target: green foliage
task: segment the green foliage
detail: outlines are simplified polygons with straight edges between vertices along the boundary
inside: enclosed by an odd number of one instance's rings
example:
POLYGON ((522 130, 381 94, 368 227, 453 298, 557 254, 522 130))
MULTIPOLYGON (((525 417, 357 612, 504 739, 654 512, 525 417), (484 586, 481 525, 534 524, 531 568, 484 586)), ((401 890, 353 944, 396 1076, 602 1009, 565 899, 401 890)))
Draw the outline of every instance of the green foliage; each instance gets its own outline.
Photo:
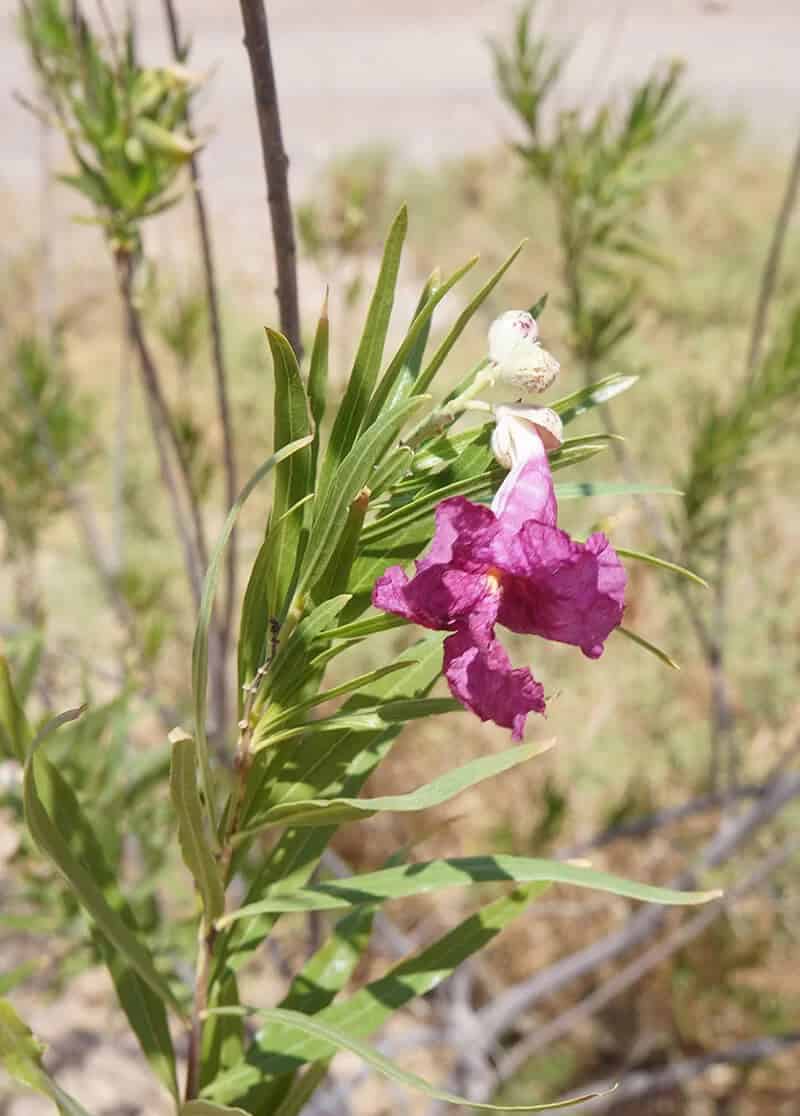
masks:
POLYGON ((72 386, 58 344, 51 353, 35 336, 24 334, 10 341, 9 347, 2 355, 4 367, 0 380, 0 515, 6 526, 10 545, 33 550, 41 530, 67 507, 71 488, 82 475, 92 459, 92 410, 87 400, 79 396, 72 386))
POLYGON ((587 114, 584 107, 555 108, 567 51, 554 47, 547 35, 534 29, 535 3, 524 3, 519 9, 508 45, 495 40, 491 47, 500 94, 521 121, 527 140, 516 147, 530 175, 545 185, 552 198, 556 213, 572 348, 588 371, 607 359, 635 326, 634 301, 638 286, 632 264, 661 262, 642 217, 651 186, 675 166, 675 156, 666 156, 665 143, 684 113, 685 106, 678 96, 682 66, 675 62, 649 76, 626 96, 624 105, 604 102, 587 114), (554 109, 554 122, 543 128, 542 119, 554 109))
POLYGON ((197 148, 186 131, 186 110, 195 87, 192 77, 181 67, 151 68, 140 65, 132 22, 113 44, 102 44, 76 6, 70 9, 60 0, 29 0, 22 6, 21 28, 43 92, 56 122, 68 144, 77 169, 62 179, 89 200, 110 242, 120 251, 131 252, 139 246, 139 222, 173 205, 179 195, 170 192, 178 173, 197 148))

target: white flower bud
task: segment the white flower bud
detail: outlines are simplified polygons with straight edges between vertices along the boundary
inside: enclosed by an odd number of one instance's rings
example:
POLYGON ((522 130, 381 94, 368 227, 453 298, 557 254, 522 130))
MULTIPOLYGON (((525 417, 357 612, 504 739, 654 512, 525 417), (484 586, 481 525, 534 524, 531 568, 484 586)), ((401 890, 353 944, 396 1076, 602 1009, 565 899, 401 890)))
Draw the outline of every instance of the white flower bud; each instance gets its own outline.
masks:
POLYGON ((552 384, 561 368, 557 360, 538 343, 538 328, 536 322, 528 312, 511 310, 504 313, 493 322, 489 330, 489 356, 495 374, 504 382, 527 391, 542 392, 552 384))
POLYGON ((531 407, 520 404, 503 404, 495 407, 496 423, 491 440, 491 447, 497 461, 507 469, 511 469, 541 452, 542 444, 546 450, 558 450, 563 440, 563 425, 557 413, 549 408, 531 407))

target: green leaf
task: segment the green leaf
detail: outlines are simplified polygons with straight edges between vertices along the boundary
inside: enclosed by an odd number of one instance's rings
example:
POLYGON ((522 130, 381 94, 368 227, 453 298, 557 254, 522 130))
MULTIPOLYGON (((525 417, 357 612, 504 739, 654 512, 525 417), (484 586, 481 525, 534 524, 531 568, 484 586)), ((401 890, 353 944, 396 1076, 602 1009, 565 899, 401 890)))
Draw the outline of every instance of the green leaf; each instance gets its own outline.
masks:
POLYGON ((0 1065, 10 1077, 31 1089, 50 1098, 55 1104, 62 1116, 88 1116, 86 1110, 76 1101, 62 1090, 49 1076, 42 1065, 42 1055, 45 1049, 18 1015, 9 1001, 0 999, 0 1065))
POLYGON ((463 1105, 480 1110, 508 1112, 537 1111, 569 1107, 599 1095, 590 1094, 568 1101, 542 1105, 500 1106, 475 1102, 432 1086, 417 1075, 403 1070, 372 1047, 353 1037, 345 1031, 314 1018, 296 1012, 278 1008, 252 1011, 268 1025, 280 1025, 325 1044, 328 1049, 328 1056, 332 1056, 337 1050, 347 1050, 355 1054, 383 1076, 396 1081, 410 1089, 421 1092, 432 1098, 456 1105, 463 1105))
POLYGON ((679 664, 674 660, 664 651, 643 637, 623 626, 619 626, 616 630, 621 634, 647 651, 652 654, 666 665, 675 670, 681 670, 679 664))
POLYGON ((394 616, 390 614, 381 614, 366 619, 352 622, 322 632, 320 638, 324 640, 351 640, 360 639, 372 634, 401 627, 407 624, 407 620, 402 617, 394 616))
POLYGON ((314 339, 310 360, 308 379, 308 398, 315 429, 311 452, 311 475, 316 478, 322 424, 326 410, 329 363, 329 341, 328 292, 327 287, 314 339))
POLYGON ((471 319, 518 256, 526 242, 522 241, 506 260, 472 298, 440 344, 431 360, 419 375, 415 385, 415 392, 420 393, 427 391, 430 385, 471 319))
MULTIPOLYGON (((328 1007, 353 974, 369 943, 375 912, 369 907, 361 907, 347 914, 337 922, 329 938, 313 955, 295 977, 286 995, 278 1006, 284 1009, 301 1012, 305 1015, 314 1015, 328 1007)), ((298 1095, 310 1096, 304 1089, 293 1090, 293 1074, 284 1074, 277 1081, 265 1075, 264 1081, 247 1095, 247 1105, 252 1112, 281 1112, 291 1090, 297 1100, 298 1095)), ((324 1071, 322 1077, 327 1071, 326 1061, 321 1067, 324 1071)))
POLYGON ((655 567, 675 573, 686 578, 707 589, 709 588, 708 582, 697 574, 678 564, 649 554, 627 548, 620 547, 615 545, 615 549, 618 555, 646 563, 655 567))
POLYGON ((242 1108, 220 1105, 201 1099, 196 1099, 183 1104, 180 1109, 180 1116, 251 1116, 242 1108))
POLYGON ((165 979, 157 970, 145 945, 110 904, 94 877, 94 863, 88 866, 72 851, 76 838, 87 834, 96 848, 100 847, 74 796, 64 794, 65 785, 51 765, 34 751, 26 764, 23 783, 23 797, 26 821, 34 842, 53 861, 101 932, 119 952, 162 1003, 167 1003, 182 1017, 184 1012, 165 979), (39 779, 48 784, 54 798, 52 818, 43 804, 38 787, 39 779), (53 817, 58 817, 59 825, 54 822, 53 817))
MULTIPOLYGON (((432 315, 437 305, 477 262, 478 257, 473 257, 444 282, 436 287, 423 307, 419 310, 396 353, 387 367, 381 380, 372 396, 364 421, 364 427, 369 426, 377 419, 391 397, 392 391, 410 356, 414 351, 418 340, 429 327, 432 315)), ((414 384, 414 377, 410 378, 410 386, 414 384)))
POLYGON ((224 890, 218 866, 207 840, 203 822, 203 811, 196 780, 196 748, 194 740, 177 728, 169 735, 172 746, 172 760, 169 779, 170 793, 178 821, 178 838, 184 862, 191 873, 200 892, 207 921, 212 922, 224 911, 224 890))
POLYGON ((559 883, 594 889, 629 898, 666 905, 696 905, 717 897, 720 892, 685 892, 643 884, 607 873, 573 864, 533 858, 500 855, 443 859, 396 868, 385 869, 339 881, 327 882, 292 893, 276 895, 233 911, 218 921, 221 927, 237 920, 265 913, 336 909, 441 891, 452 886, 467 886, 489 882, 540 882, 559 883))
MULTIPOLYGON (((356 795, 400 733, 401 725, 396 724, 370 734, 358 733, 346 729, 320 738, 313 747, 293 749, 289 756, 282 752, 275 752, 265 773, 264 789, 257 805, 260 812, 284 802, 317 796, 356 795)), ((254 901, 275 887, 290 890, 305 885, 336 827, 323 827, 312 829, 291 829, 283 834, 260 864, 247 892, 246 902, 254 901)), ((426 694, 441 672, 443 635, 431 632, 401 654, 403 658, 413 660, 413 667, 378 680, 365 693, 351 697, 344 708, 364 700, 411 698, 426 694)), ((219 940, 216 953, 217 974, 227 965, 235 969, 241 966, 274 925, 277 916, 267 916, 247 923, 240 923, 219 940)))
MULTIPOLYGON (((318 1013, 318 1018, 358 1036, 366 1037, 378 1030, 390 1016, 414 999, 426 995, 441 984, 465 960, 488 945, 506 926, 526 911, 531 902, 547 890, 547 884, 535 884, 520 888, 484 906, 429 946, 390 969, 385 975, 360 989, 346 1000, 332 1004, 318 1013)), ((256 1035, 253 1046, 242 1062, 217 1079, 206 1092, 216 1100, 239 1100, 268 1075, 274 1076, 294 1070, 299 1064, 325 1058, 326 1045, 310 1038, 294 1041, 294 1036, 284 1028, 266 1028, 256 1035), (287 1052, 283 1052, 284 1042, 292 1044, 287 1052)))
POLYGON ((352 712, 347 709, 330 717, 269 732, 258 741, 253 740, 250 753, 257 754, 264 749, 282 744, 301 736, 313 737, 321 733, 337 733, 342 730, 350 732, 367 732, 382 731, 392 725, 400 725, 410 720, 455 712, 463 712, 463 706, 453 699, 423 698, 412 701, 385 702, 372 707, 366 707, 352 712))
POLYGON ((214 799, 206 727, 206 702, 208 679, 208 639, 215 594, 225 549, 239 513, 246 500, 260 481, 279 464, 310 444, 311 436, 307 436, 282 447, 263 463, 252 476, 242 490, 236 502, 229 512, 219 539, 210 560, 205 580, 192 651, 192 685, 194 705, 195 732, 203 792, 213 834, 217 832, 216 804, 214 799))
POLYGON ((335 480, 338 485, 339 470, 354 443, 363 419, 378 375, 390 319, 403 244, 406 236, 408 220, 406 207, 402 206, 395 218, 386 240, 381 268, 367 315, 365 325, 346 391, 332 429, 326 454, 322 464, 318 487, 321 501, 325 499, 335 480))
MULTIPOLYGON (((322 641, 322 633, 339 615, 351 598, 348 594, 341 594, 322 603, 301 620, 279 648, 264 682, 263 697, 269 697, 272 708, 286 708, 291 697, 302 687, 315 646, 322 641)), ((260 708, 261 702, 260 698, 255 707, 260 708)))
MULTIPOLYGON (((244 1023, 240 1016, 216 1015, 209 1018, 203 1028, 200 1062, 200 1085, 201 1089, 210 1083, 222 1072, 241 1061, 244 1052, 245 1038, 244 1023)), ((209 1007, 238 1006, 240 1002, 237 979, 234 973, 227 972, 222 980, 215 982, 210 990, 209 1007)))
POLYGON ((7 659, 0 655, 0 756, 10 759, 15 759, 21 764, 25 763, 32 735, 25 714, 17 697, 7 659))
POLYGON ((302 555, 302 536, 305 511, 300 502, 314 490, 312 467, 314 430, 305 389, 294 352, 288 341, 277 331, 266 329, 272 357, 275 386, 274 409, 274 449, 278 450, 308 436, 308 444, 276 465, 270 525, 266 540, 268 551, 266 612, 262 600, 260 610, 264 634, 272 617, 283 622, 302 555))
POLYGON ((512 768, 545 751, 547 747, 535 744, 526 746, 516 745, 499 753, 482 756, 447 772, 412 792, 369 798, 339 798, 324 800, 301 800, 277 806, 253 822, 248 831, 257 832, 272 825, 289 824, 296 826, 326 824, 342 824, 379 813, 416 812, 442 804, 469 788, 512 768))
MULTIPOLYGON (((361 689, 385 675, 403 669, 409 664, 405 661, 401 660, 355 677, 325 691, 318 692, 302 701, 277 712, 271 707, 254 728, 252 743, 254 747, 266 736, 292 722, 309 710, 343 695, 361 689)), ((315 725, 313 721, 310 726, 306 723, 302 727, 303 731, 315 725)))
POLYGON ((613 398, 629 389, 638 381, 638 377, 613 374, 554 402, 550 405, 560 416, 565 425, 592 408, 608 402, 613 398))
POLYGON ((363 487, 368 486, 370 472, 401 428, 406 418, 424 402, 425 397, 417 396, 384 413, 371 427, 360 436, 346 457, 337 468, 335 484, 331 485, 314 519, 306 552, 306 559, 297 588, 298 595, 313 585, 328 565, 345 528, 349 507, 363 487))
POLYGON ((545 292, 530 308, 528 312, 537 322, 548 302, 549 292, 545 292))

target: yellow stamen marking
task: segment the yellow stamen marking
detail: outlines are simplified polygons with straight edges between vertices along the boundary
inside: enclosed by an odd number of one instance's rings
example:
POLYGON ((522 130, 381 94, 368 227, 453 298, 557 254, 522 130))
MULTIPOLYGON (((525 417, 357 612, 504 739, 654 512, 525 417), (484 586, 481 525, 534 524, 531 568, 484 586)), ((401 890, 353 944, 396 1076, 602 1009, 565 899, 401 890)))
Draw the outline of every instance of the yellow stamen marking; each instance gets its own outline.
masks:
POLYGON ((487 573, 487 584, 489 592, 498 594, 503 576, 502 571, 495 567, 491 567, 487 573))

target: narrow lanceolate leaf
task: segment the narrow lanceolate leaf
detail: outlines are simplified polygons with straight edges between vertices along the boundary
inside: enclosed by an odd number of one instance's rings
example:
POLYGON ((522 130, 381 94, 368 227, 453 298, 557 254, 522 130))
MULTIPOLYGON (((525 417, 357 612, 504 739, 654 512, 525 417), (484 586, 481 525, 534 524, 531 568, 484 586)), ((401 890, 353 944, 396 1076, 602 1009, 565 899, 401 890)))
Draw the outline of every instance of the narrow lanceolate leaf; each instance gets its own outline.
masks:
POLYGON ((603 379, 588 387, 581 389, 550 404, 551 408, 557 411, 565 425, 592 408, 608 402, 613 398, 631 388, 638 380, 638 376, 626 376, 615 374, 603 379))
POLYGON ((215 920, 224 910, 224 891, 218 867, 204 830, 204 816, 196 779, 196 747, 193 739, 179 730, 175 730, 170 735, 172 746, 172 760, 169 779, 170 793, 178 821, 178 837, 184 861, 194 879, 201 897, 206 917, 209 921, 215 920))
POLYGON ((269 729, 257 742, 254 738, 251 747, 251 754, 256 754, 265 748, 286 743, 300 736, 333 733, 343 731, 365 733, 384 730, 393 725, 401 725, 407 721, 431 716, 463 711, 463 706, 453 699, 423 698, 414 701, 402 702, 386 702, 376 706, 351 711, 345 706, 343 711, 330 717, 282 729, 269 729))
POLYGON ((334 622, 350 599, 349 594, 342 594, 324 602, 301 620, 279 648, 264 682, 263 694, 269 697, 272 708, 287 708, 292 697, 303 684, 306 669, 313 657, 313 649, 322 639, 321 633, 334 622))
POLYGON ((318 487, 321 499, 325 498, 333 482, 338 480, 338 472, 355 441, 376 382, 381 362, 393 304, 402 249, 407 229, 407 211, 404 205, 395 218, 386 241, 381 268, 368 312, 363 332, 346 391, 333 426, 327 451, 323 461, 318 487))
POLYGON ((89 1116, 80 1104, 67 1094, 49 1077, 42 1064, 42 1057, 45 1047, 35 1037, 7 1000, 0 1000, 0 1067, 13 1079, 33 1090, 46 1096, 55 1103, 61 1116, 89 1116))
POLYGON ((206 727, 206 703, 208 680, 208 648, 209 630, 217 584, 226 547, 240 510, 254 489, 278 464, 310 445, 312 436, 308 435, 282 447, 257 469, 242 490, 236 502, 229 512, 221 534, 210 560, 205 579, 199 615, 192 649, 192 682, 196 741, 203 791, 213 833, 217 832, 216 804, 213 793, 206 727))
MULTIPOLYGON (((368 427, 378 417, 389 400, 396 381, 406 367, 409 356, 413 353, 418 340, 429 328, 432 315, 437 305, 477 262, 478 257, 474 257, 434 290, 424 305, 417 313, 395 355, 387 367, 370 401, 363 425, 368 427)), ((410 384, 414 383, 413 374, 410 378, 410 384)))
POLYGON ((666 665, 675 670, 681 669, 678 663, 663 650, 640 635, 623 626, 619 626, 616 630, 621 634, 657 658, 666 665))
POLYGON ((534 882, 560 883, 593 889, 633 899, 665 905, 697 905, 719 896, 719 891, 687 892, 643 884, 587 867, 541 859, 501 855, 445 859, 388 869, 309 887, 291 894, 276 895, 232 912, 221 919, 219 925, 269 912, 340 909, 364 903, 380 902, 423 894, 453 886, 467 886, 489 882, 529 883, 534 882))
POLYGON ((74 797, 64 795, 64 784, 53 767, 34 752, 27 762, 23 782, 23 798, 27 825, 36 844, 54 863, 100 931, 123 957, 162 1004, 167 1003, 180 1015, 184 1014, 168 983, 155 967, 151 954, 143 942, 112 906, 95 878, 93 861, 79 858, 73 850, 77 837, 81 846, 83 835, 91 835, 91 845, 99 849, 99 843, 74 797), (52 806, 52 816, 43 803, 39 790, 39 780, 48 784, 56 800, 52 806))
POLYGON ((386 614, 381 614, 366 619, 340 625, 322 632, 320 638, 324 640, 354 640, 363 638, 369 635, 393 629, 404 626, 407 622, 404 618, 386 614))
POLYGON ((253 822, 247 832, 255 832, 273 825, 286 824, 297 826, 324 824, 341 824, 380 813, 415 812, 441 805, 467 789, 512 768, 545 751, 549 745, 534 744, 527 746, 516 745, 497 754, 479 757, 434 779, 429 783, 409 793, 368 798, 340 798, 325 800, 301 800, 277 806, 253 822))
MULTIPOLYGON (((377 1031, 391 1015, 416 998, 428 994, 450 976, 457 967, 472 955, 485 947, 547 889, 547 884, 535 884, 513 890, 510 894, 485 905, 431 945, 395 966, 381 978, 370 983, 345 1000, 332 1004, 318 1013, 317 1018, 340 1028, 357 1037, 367 1037, 377 1031)), ((325 1044, 307 1036, 301 1040, 287 1028, 265 1028, 256 1034, 252 1047, 241 1063, 219 1077, 208 1090, 208 1095, 222 1101, 240 1100, 266 1076, 277 1076, 303 1064, 325 1058, 325 1044)))
MULTIPOLYGON (((367 907, 362 907, 349 913, 337 922, 327 941, 313 954, 293 980, 288 992, 278 1006, 284 1009, 301 1012, 305 1015, 315 1015, 329 1006, 351 977, 369 943, 375 911, 367 907)), ((279 1075, 277 1081, 266 1074, 258 1086, 248 1092, 246 1102, 250 1111, 270 1113, 289 1110, 288 1097, 292 1092, 295 1103, 300 1095, 306 1095, 302 1089, 295 1091, 293 1087, 293 1073, 279 1075)), ((327 1062, 322 1066, 327 1073, 327 1062)))
POLYGON ((344 695, 361 689, 386 675, 405 668, 409 664, 405 661, 401 660, 355 677, 325 691, 321 691, 304 700, 277 712, 270 709, 267 713, 257 724, 253 732, 252 744, 256 747, 261 739, 285 727, 290 726, 311 709, 344 695))
POLYGON ((340 1050, 346 1050, 356 1055, 380 1074, 405 1086, 435 1099, 459 1106, 464 1105, 470 1108, 496 1112, 530 1112, 569 1107, 598 1095, 590 1094, 569 1101, 540 1105, 499 1106, 486 1103, 478 1103, 433 1086, 417 1075, 402 1069, 375 1049, 347 1032, 322 1021, 317 1017, 309 1017, 300 1013, 283 1009, 268 1009, 253 1012, 267 1025, 282 1025, 291 1030, 325 1044, 327 1057, 340 1050))
POLYGON ((327 568, 345 527, 349 507, 360 491, 369 485, 370 472, 399 432, 408 416, 421 405, 425 397, 417 396, 384 413, 367 431, 362 434, 337 469, 335 481, 322 497, 311 528, 304 566, 297 589, 298 594, 314 585, 317 579, 327 568))
MULTIPOLYGON (((270 526, 267 537, 268 554, 266 611, 263 601, 261 609, 265 632, 271 617, 282 621, 302 555, 302 537, 305 509, 301 502, 314 490, 312 467, 313 450, 311 442, 276 465, 270 526)), ((274 412, 274 447, 276 451, 306 436, 315 436, 307 396, 295 355, 290 344, 279 332, 267 329, 267 336, 272 357, 275 383, 274 412)))
POLYGON ((328 292, 326 287, 325 296, 312 347, 308 376, 308 395, 311 413, 314 424, 314 438, 311 450, 311 469, 312 477, 316 477, 322 424, 326 410, 329 363, 329 341, 328 292))
POLYGON ((435 377, 471 319, 518 256, 525 244, 524 240, 472 298, 457 319, 437 349, 431 360, 419 375, 414 390, 420 393, 427 391, 435 377))
POLYGON ((676 563, 646 553, 614 545, 618 555, 642 562, 679 575, 686 578, 707 589, 709 588, 708 582, 697 574, 690 570, 676 563))
POLYGON ((0 656, 0 757, 17 760, 21 764, 25 763, 31 739, 31 733, 23 710, 17 696, 11 676, 8 662, 4 656, 0 656))
MULTIPOLYGON (((292 767, 287 769, 285 756, 275 752, 265 773, 264 786, 257 809, 264 811, 284 802, 318 796, 357 796, 369 776, 389 750, 400 731, 402 725, 396 724, 370 734, 345 730, 311 739, 308 747, 296 750, 292 756, 292 767)), ((304 886, 314 870, 325 847, 335 832, 335 826, 286 830, 263 860, 245 895, 247 902, 255 901, 276 888, 291 890, 304 886)), ((373 701, 417 697, 428 693, 441 671, 443 634, 431 633, 402 653, 402 658, 413 660, 413 666, 378 680, 364 694, 354 695, 345 705, 366 699, 373 701)), ((216 953, 218 974, 227 967, 237 970, 269 932, 278 915, 268 915, 263 918, 237 924, 219 941, 216 953)))

